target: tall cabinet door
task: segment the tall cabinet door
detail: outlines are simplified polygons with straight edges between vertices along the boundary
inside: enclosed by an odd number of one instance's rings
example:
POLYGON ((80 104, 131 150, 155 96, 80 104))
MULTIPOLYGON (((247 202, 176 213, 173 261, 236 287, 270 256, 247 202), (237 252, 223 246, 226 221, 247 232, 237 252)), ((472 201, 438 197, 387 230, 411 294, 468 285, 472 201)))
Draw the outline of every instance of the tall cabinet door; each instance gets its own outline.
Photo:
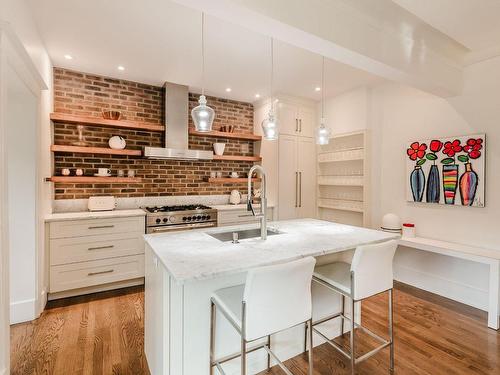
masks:
POLYGON ((316 149, 314 138, 297 137, 297 169, 299 173, 298 210, 298 217, 303 218, 312 218, 316 217, 316 149))
POLYGON ((299 135, 305 137, 314 137, 315 123, 315 113, 313 109, 306 107, 300 107, 298 111, 298 117, 300 122, 299 125, 299 135))
POLYGON ((281 135, 279 138, 279 169, 278 167, 279 181, 278 208, 278 216, 279 220, 292 219, 297 217, 298 196, 297 187, 298 183, 297 162, 297 136, 281 135))
POLYGON ((298 128, 298 124, 297 111, 296 107, 290 104, 283 102, 279 102, 277 105, 277 114, 279 122, 279 130, 280 134, 284 134, 293 135, 297 134, 298 128))

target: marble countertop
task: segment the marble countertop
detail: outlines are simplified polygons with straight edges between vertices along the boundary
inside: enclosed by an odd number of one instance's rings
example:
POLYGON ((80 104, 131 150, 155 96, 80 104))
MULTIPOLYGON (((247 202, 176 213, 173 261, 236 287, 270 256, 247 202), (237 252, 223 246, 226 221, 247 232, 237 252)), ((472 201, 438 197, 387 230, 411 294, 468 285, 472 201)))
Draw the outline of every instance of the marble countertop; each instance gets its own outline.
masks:
POLYGON ((122 217, 145 216, 146 212, 141 209, 129 209, 125 210, 101 211, 85 211, 75 212, 53 213, 45 216, 45 222, 58 221, 75 220, 92 219, 113 218, 122 217))
POLYGON ((222 242, 212 237, 207 233, 214 233, 253 228, 257 229, 258 225, 252 224, 209 229, 157 234, 144 236, 145 240, 174 279, 180 284, 191 281, 200 280, 223 276, 246 271, 255 267, 281 263, 309 256, 318 256, 352 249, 359 245, 380 242, 386 240, 400 238, 398 235, 375 230, 351 226, 313 219, 299 219, 268 223, 268 228, 279 230, 282 234, 269 236, 265 242, 258 238, 242 240, 237 245, 230 242, 222 242))

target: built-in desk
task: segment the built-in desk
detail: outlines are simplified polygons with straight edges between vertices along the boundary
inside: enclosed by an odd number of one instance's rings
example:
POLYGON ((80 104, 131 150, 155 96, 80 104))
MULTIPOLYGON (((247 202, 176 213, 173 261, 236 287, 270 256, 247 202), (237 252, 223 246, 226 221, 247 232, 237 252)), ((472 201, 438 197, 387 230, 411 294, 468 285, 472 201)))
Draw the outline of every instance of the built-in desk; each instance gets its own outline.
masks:
POLYGON ((488 292, 489 296, 488 313, 488 327, 497 330, 499 329, 499 320, 500 308, 499 304, 500 282, 500 250, 489 249, 478 247, 418 237, 412 238, 402 237, 399 241, 399 245, 462 259, 481 263, 489 265, 489 287, 488 292))

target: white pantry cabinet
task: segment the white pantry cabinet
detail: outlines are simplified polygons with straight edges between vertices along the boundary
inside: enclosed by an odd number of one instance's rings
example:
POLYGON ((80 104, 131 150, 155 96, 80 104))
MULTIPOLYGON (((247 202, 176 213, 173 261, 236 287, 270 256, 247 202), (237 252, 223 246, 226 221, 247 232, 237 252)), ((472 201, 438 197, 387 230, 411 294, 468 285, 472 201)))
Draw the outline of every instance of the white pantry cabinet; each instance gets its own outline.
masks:
POLYGON ((278 205, 278 214, 279 220, 283 220, 297 218, 315 217, 316 165, 316 148, 313 138, 287 135, 281 135, 279 141, 279 157, 278 178, 279 182, 278 205))
POLYGON ((294 135, 298 135, 306 137, 314 137, 314 126, 315 112, 313 108, 309 106, 294 103, 293 101, 281 100, 277 104, 276 111, 280 126, 280 134, 294 135))

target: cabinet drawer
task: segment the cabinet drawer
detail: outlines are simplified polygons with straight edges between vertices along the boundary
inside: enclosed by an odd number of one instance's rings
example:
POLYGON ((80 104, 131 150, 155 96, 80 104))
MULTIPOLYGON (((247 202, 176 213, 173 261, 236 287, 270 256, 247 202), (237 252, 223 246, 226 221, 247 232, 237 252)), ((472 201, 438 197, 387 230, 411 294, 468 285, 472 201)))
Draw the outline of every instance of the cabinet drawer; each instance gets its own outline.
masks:
POLYGON ((95 219, 83 220, 77 220, 54 222, 50 223, 50 239, 86 236, 121 233, 144 233, 145 225, 144 217, 127 217, 125 218, 95 219))
MULTIPOLYGON (((252 216, 251 212, 250 212, 245 209, 241 210, 218 211, 218 226, 237 224, 255 223, 259 221, 259 219, 252 216)), ((272 213, 273 215, 273 209, 268 207, 267 212, 269 222, 273 219, 272 213)), ((260 208, 256 208, 256 212, 260 212, 260 208)))
POLYGON ((62 265, 50 266, 50 292, 52 293, 115 282, 142 277, 144 276, 144 255, 129 256, 100 260, 62 265))
POLYGON ((54 239, 50 240, 50 266, 79 262, 89 261, 116 257, 143 254, 144 252, 144 242, 141 234, 113 234, 93 236, 54 239))

